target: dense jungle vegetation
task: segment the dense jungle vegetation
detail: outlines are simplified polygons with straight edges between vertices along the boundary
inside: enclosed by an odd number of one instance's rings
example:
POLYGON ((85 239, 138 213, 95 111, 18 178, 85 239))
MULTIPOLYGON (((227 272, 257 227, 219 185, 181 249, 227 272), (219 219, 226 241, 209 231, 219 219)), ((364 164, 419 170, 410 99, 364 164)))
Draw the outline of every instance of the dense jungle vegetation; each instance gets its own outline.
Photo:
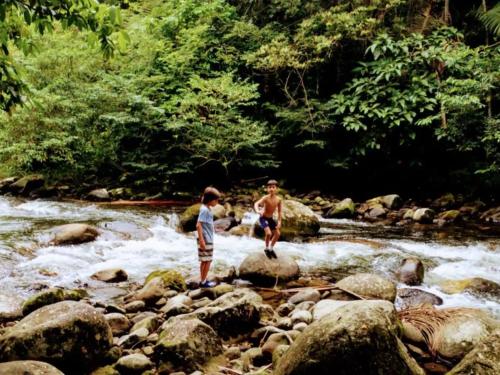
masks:
POLYGON ((0 8, 0 174, 43 173, 55 182, 83 186, 131 187, 137 191, 168 194, 176 191, 195 190, 210 183, 225 187, 241 181, 266 176, 280 178, 289 187, 365 195, 394 192, 428 196, 445 190, 492 197, 500 190, 500 117, 498 109, 500 77, 500 6, 495 1, 419 0, 138 0, 107 1, 100 5, 91 0, 39 0, 25 1, 7 0, 0 8))

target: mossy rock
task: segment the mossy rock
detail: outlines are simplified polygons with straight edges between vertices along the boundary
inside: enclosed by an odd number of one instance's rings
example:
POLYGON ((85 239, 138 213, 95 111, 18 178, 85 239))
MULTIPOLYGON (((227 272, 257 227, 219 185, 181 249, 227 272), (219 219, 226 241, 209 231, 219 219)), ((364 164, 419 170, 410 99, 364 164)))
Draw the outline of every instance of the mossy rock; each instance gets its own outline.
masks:
POLYGON ((0 363, 0 374, 11 375, 64 375, 63 373, 53 366, 44 362, 27 360, 25 361, 13 361, 2 363, 0 363))
POLYGON ((350 218, 354 216, 355 211, 355 207, 354 203, 351 198, 347 198, 334 205, 334 207, 327 213, 326 217, 331 218, 350 218))
POLYGON ((165 287, 173 290, 180 291, 185 291, 187 287, 186 288, 186 283, 184 277, 177 271, 168 269, 166 270, 156 270, 152 272, 146 277, 145 284, 147 284, 153 279, 157 277, 161 277, 165 287))
MULTIPOLYGON (((196 225, 199 213, 201 207, 201 203, 198 203, 191 206, 186 209, 180 216, 180 220, 179 224, 182 231, 186 232, 190 232, 196 230, 196 225)), ((211 208, 211 213, 212 212, 214 216, 214 220, 220 219, 226 216, 225 208, 222 205, 218 204, 211 208)))
POLYGON ((78 301, 84 298, 88 297, 88 293, 84 289, 71 290, 67 290, 59 288, 53 288, 43 291, 32 296, 25 301, 22 306, 22 312, 24 316, 44 306, 49 305, 66 300, 78 301))
POLYGON ((111 365, 107 365, 109 366, 101 367, 93 371, 90 375, 120 375, 120 372, 114 368, 115 367, 111 365))

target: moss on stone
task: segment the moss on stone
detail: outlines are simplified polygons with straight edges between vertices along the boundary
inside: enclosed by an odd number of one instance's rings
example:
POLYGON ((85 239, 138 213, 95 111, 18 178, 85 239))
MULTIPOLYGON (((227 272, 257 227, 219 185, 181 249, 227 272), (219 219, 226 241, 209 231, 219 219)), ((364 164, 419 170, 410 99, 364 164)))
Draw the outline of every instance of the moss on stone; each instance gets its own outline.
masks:
POLYGON ((177 271, 169 269, 164 270, 156 270, 152 272, 146 277, 145 284, 146 284, 156 277, 161 277, 165 287, 178 291, 185 291, 187 287, 186 288, 186 283, 184 277, 177 271))

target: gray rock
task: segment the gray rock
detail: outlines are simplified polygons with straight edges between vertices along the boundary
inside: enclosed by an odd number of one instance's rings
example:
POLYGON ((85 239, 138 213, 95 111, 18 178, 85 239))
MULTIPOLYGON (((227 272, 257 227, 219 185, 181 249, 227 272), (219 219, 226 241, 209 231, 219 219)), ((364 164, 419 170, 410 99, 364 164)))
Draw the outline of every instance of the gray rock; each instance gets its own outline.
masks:
POLYGON ((170 362, 175 366, 181 366, 189 371, 200 369, 203 364, 211 358, 222 353, 222 342, 213 329, 198 319, 188 319, 184 320, 176 318, 171 318, 162 328, 159 340, 157 344, 154 348, 155 358, 160 362, 170 362))
POLYGON ((308 324, 304 322, 298 322, 293 326, 293 330, 297 331, 302 332, 307 328, 308 324))
POLYGON ((310 325, 294 342, 286 353, 279 359, 274 374, 283 375, 313 374, 318 375, 335 373, 340 375, 411 374, 423 375, 424 372, 408 354, 402 343, 397 339, 398 329, 398 322, 396 312, 393 305, 389 302, 383 301, 353 301, 310 325))
POLYGON ((123 269, 115 268, 113 269, 108 269, 99 271, 95 273, 91 276, 92 279, 110 283, 113 282, 117 282, 126 281, 128 278, 128 274, 123 269))
POLYGON ((131 325, 130 321, 125 315, 118 313, 111 313, 104 315, 104 316, 111 329, 114 336, 127 332, 131 325))
POLYGON ((300 273, 299 267, 296 261, 286 254, 278 254, 278 259, 268 259, 263 251, 249 255, 244 259, 239 268, 239 272, 240 278, 249 280, 253 283, 259 285, 265 285, 274 284, 277 279, 284 282, 298 278, 300 273))
POLYGON ((312 315, 309 311, 303 310, 297 310, 299 311, 294 311, 291 317, 292 323, 294 325, 298 323, 303 322, 307 324, 311 323, 313 319, 312 315))
POLYGON ((147 370, 152 368, 154 365, 152 361, 149 358, 142 354, 134 353, 136 354, 131 354, 123 357, 118 360, 115 366, 121 373, 128 374, 140 374, 147 370))
MULTIPOLYGON (((181 229, 185 232, 190 232, 196 230, 196 224, 201 204, 202 203, 198 203, 189 207, 180 215, 180 219, 179 224, 181 229)), ((225 208, 219 204, 214 207, 210 208, 214 216, 214 220, 223 219, 226 215, 225 208)))
POLYGON ((318 320, 329 314, 333 312, 339 308, 351 302, 352 301, 339 301, 327 299, 326 299, 319 301, 315 306, 313 310, 313 320, 318 320))
POLYGON ((355 212, 355 208, 354 203, 351 198, 346 198, 338 203, 334 205, 334 206, 326 215, 327 218, 349 218, 353 217, 355 212))
POLYGON ((444 302, 441 298, 429 292, 414 288, 402 288, 397 290, 397 295, 399 303, 402 308, 406 308, 415 307, 421 305, 440 305, 444 302))
POLYGON ((64 301, 40 308, 27 316, 13 327, 8 329, 0 338, 0 361, 6 361, 22 359, 31 359, 45 361, 60 365, 62 369, 69 368, 76 363, 84 364, 90 366, 105 356, 112 343, 112 332, 103 315, 97 312, 93 307, 81 302, 64 301))
POLYGON ((36 361, 27 360, 23 361, 15 361, 0 363, 0 374, 5 375, 64 375, 63 373, 53 366, 47 363, 36 361))
POLYGON ((110 196, 109 192, 104 188, 100 188, 102 189, 95 189, 89 192, 86 199, 98 201, 102 201, 109 200, 110 196))
POLYGON ((45 182, 43 176, 39 175, 32 175, 26 176, 21 178, 12 184, 8 185, 8 191, 9 191, 15 194, 19 194, 27 196, 33 191, 43 186, 45 182))
POLYGON ((54 229, 54 235, 52 241, 55 245, 78 244, 93 241, 99 235, 99 231, 94 227, 87 224, 77 223, 67 224, 59 226, 54 229))
POLYGON ((149 331, 147 332, 152 332, 156 330, 159 326, 160 322, 157 316, 149 316, 151 317, 147 317, 136 323, 134 325, 130 330, 131 333, 139 330, 143 328, 147 329, 149 331))
POLYGON ((413 257, 411 258, 405 258, 402 262, 397 274, 399 281, 404 283, 408 285, 419 285, 423 282, 424 276, 424 268, 423 264, 420 259, 413 257))
POLYGON ((394 302, 396 295, 396 287, 393 282, 378 275, 365 273, 361 273, 349 276, 337 282, 337 286, 360 295, 368 299, 381 299, 394 302))
POLYGON ((305 301, 309 301, 318 302, 321 298, 321 297, 320 293, 316 290, 312 288, 308 289, 306 289, 302 290, 294 295, 288 299, 288 302, 294 304, 298 304, 305 301))
POLYGON ((67 300, 78 301, 89 296, 85 290, 68 290, 60 288, 50 288, 34 295, 28 298, 22 305, 22 312, 24 316, 29 314, 39 308, 48 305, 67 300))
POLYGON ((295 308, 295 306, 293 304, 289 303, 284 303, 277 307, 276 312, 281 316, 288 316, 290 312, 292 312, 295 308))
POLYGON ((413 217, 412 219, 417 222, 422 223, 431 223, 435 216, 435 212, 431 209, 427 208, 419 208, 414 212, 413 217))
POLYGON ((125 311, 128 313, 133 313, 141 311, 145 309, 146 305, 144 301, 132 301, 134 302, 127 303, 124 307, 125 311))

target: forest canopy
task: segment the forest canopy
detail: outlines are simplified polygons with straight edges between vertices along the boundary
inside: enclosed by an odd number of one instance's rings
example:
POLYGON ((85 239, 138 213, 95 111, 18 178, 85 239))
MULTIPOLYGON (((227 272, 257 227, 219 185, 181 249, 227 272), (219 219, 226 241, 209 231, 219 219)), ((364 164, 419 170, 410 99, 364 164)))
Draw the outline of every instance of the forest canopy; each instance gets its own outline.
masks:
POLYGON ((271 175, 287 182, 288 186, 365 194, 391 191, 421 193, 450 190, 473 194, 492 194, 500 188, 500 119, 498 110, 500 67, 500 6, 493 1, 413 0, 333 1, 309 0, 176 0, 108 1, 101 3, 89 0, 24 2, 9 0, 0 6, 0 150, 0 174, 44 173, 55 182, 123 187, 167 195, 180 190, 195 190, 212 182, 225 187, 239 181, 271 175))

